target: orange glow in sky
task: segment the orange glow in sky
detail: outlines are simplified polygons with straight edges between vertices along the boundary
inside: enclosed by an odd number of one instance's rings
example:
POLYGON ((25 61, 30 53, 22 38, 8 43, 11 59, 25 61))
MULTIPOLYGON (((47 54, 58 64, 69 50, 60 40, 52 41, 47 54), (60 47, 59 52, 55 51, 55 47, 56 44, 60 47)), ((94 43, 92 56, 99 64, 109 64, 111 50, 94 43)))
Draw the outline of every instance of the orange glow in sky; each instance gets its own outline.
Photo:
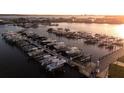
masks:
POLYGON ((124 1, 122 0, 0 0, 0 13, 3 14, 34 14, 72 14, 76 15, 85 14, 106 15, 124 15, 124 1))

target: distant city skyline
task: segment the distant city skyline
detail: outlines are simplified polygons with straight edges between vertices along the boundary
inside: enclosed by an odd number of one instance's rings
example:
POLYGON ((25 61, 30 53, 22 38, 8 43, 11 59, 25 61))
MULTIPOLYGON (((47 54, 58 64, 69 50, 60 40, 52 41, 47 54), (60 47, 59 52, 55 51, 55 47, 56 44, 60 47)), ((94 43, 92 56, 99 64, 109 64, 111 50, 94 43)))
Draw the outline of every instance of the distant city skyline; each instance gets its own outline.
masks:
POLYGON ((92 15, 124 15, 124 1, 120 0, 88 0, 0 0, 0 14, 32 14, 55 15, 85 15, 83 14, 92 15))

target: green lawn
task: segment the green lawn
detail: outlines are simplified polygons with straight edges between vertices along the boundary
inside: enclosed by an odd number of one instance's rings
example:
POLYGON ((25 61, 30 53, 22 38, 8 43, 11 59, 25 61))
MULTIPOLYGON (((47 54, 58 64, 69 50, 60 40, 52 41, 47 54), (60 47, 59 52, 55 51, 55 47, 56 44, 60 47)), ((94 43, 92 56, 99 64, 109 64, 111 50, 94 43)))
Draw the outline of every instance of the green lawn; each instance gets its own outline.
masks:
POLYGON ((119 66, 115 64, 111 64, 109 70, 109 77, 112 78, 124 78, 124 67, 119 66))
POLYGON ((124 56, 120 58, 116 61, 124 62, 124 56))

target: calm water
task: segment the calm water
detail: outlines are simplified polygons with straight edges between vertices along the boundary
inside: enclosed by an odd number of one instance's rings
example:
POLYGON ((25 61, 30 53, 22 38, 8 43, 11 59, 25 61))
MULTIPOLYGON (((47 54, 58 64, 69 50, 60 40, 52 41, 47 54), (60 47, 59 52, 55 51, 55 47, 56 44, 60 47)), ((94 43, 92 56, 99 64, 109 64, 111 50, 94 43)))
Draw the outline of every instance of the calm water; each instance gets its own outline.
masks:
MULTIPOLYGON (((73 40, 75 39, 69 39, 62 37, 57 36, 53 34, 51 34, 45 31, 50 27, 48 26, 42 26, 42 24, 39 28, 35 29, 29 29, 30 32, 30 30, 34 31, 39 34, 44 35, 52 39, 57 39, 55 40, 61 41, 66 43, 66 45, 71 46, 75 46, 80 48, 84 53, 84 54, 89 55, 89 54, 93 55, 93 58, 96 59, 105 55, 111 52, 113 52, 104 48, 100 48, 96 45, 97 46, 93 45, 89 45, 85 44, 84 43, 83 39, 73 40)), ((77 23, 60 23, 58 27, 55 26, 54 27, 54 28, 58 28, 60 27, 64 28, 68 28, 72 30, 70 31, 76 31, 87 32, 96 33, 110 35, 108 36, 122 37, 122 34, 120 33, 116 33, 118 32, 116 31, 120 29, 118 28, 124 25, 117 25, 101 24, 93 24, 77 23)), ((121 32, 121 28, 120 31, 121 32)))
MULTIPOLYGON (((8 45, 4 40, 3 41, 0 35, 0 77, 84 77, 78 73, 78 72, 67 67, 66 68, 66 72, 61 74, 53 75, 51 75, 45 72, 40 65, 30 61, 24 53, 20 51, 20 50, 13 46, 8 45)), ((96 46, 92 45, 88 45, 84 44, 82 39, 78 40, 67 39, 67 38, 55 36, 54 34, 50 34, 45 31, 50 27, 48 26, 44 26, 40 25, 39 27, 35 29, 31 28, 30 27, 29 31, 31 30, 42 35, 44 35, 50 38, 55 39, 59 41, 63 41, 69 46, 76 46, 80 48, 86 54, 92 54, 94 58, 97 58, 105 55, 109 53, 110 51, 103 48, 99 48, 96 46)), ((114 36, 119 37, 123 37, 121 30, 123 30, 124 25, 118 25, 100 24, 84 24, 72 23, 74 24, 68 23, 61 23, 60 22, 59 27, 69 28, 73 30, 74 31, 82 31, 96 33, 105 34, 114 36), (117 34, 118 30, 120 32, 117 34)), ((22 29, 22 28, 12 26, 4 25, 0 25, 0 33, 7 31, 18 31, 22 29)))
MULTIPOLYGON (((0 18, 21 18, 19 17, 28 18, 70 18, 71 17, 84 18, 84 17, 87 18, 92 16, 87 16, 75 15, 76 16, 72 15, 29 15, 25 16, 21 15, 15 16, 17 15, 13 16, 14 15, 7 16, 3 15, 5 16, 0 15, 0 18)), ((104 17, 102 16, 96 16, 99 17, 104 17)), ((94 17, 94 16, 93 15, 93 17, 94 17)))
POLYGON ((79 31, 84 32, 82 31, 86 32, 97 33, 101 34, 105 34, 111 36, 119 37, 124 38, 124 24, 117 25, 113 24, 98 24, 94 23, 90 24, 80 23, 61 23, 60 22, 59 27, 63 27, 66 28, 64 27, 72 29, 72 31, 79 31))
MULTIPOLYGON (((0 77, 18 77, 22 78, 21 77, 25 78, 29 77, 32 78, 49 77, 85 77, 76 71, 67 66, 64 68, 66 68, 65 73, 55 73, 57 74, 46 73, 46 71, 42 68, 40 64, 32 62, 33 61, 29 60, 27 56, 21 51, 15 47, 13 46, 8 45, 2 38, 0 35, 0 77)), ((0 25, 0 33, 8 31, 18 31, 22 29, 22 28, 11 26, 4 25, 0 25)))

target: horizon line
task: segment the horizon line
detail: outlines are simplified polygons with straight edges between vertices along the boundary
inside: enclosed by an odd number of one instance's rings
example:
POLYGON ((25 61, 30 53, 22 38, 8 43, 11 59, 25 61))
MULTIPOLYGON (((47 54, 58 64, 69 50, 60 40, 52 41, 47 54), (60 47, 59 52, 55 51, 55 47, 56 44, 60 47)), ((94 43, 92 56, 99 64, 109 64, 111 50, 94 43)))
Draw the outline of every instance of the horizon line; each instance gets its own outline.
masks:
POLYGON ((30 15, 39 16, 124 16, 124 15, 119 15, 117 14, 118 15, 114 14, 115 15, 111 14, 113 15, 107 14, 109 15, 105 14, 104 15, 102 14, 25 14, 19 13, 21 14, 16 14, 14 13, 10 14, 4 13, 6 14, 0 14, 1 15, 17 15, 18 16, 19 15, 24 16, 28 15, 26 16, 30 15))

